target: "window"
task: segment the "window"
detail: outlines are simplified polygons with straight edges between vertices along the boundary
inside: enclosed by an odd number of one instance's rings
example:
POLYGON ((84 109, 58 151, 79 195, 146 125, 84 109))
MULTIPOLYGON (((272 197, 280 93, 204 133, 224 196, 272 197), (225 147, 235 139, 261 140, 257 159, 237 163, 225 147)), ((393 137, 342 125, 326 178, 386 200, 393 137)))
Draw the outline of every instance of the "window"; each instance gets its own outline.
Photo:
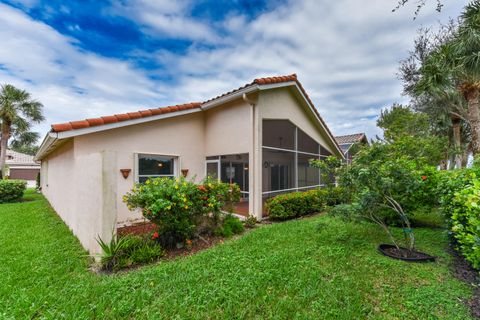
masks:
POLYGON ((147 154, 138 154, 137 159, 138 167, 138 182, 143 183, 149 178, 164 177, 176 177, 176 157, 159 155, 147 154))

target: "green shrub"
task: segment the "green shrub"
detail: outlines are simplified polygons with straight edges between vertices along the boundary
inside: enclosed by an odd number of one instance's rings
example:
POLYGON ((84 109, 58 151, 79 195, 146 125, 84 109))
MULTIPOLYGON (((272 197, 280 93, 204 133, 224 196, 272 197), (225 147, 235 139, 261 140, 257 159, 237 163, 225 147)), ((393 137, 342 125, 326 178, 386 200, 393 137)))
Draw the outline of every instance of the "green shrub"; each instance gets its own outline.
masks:
POLYGON ((344 188, 339 186, 340 187, 333 187, 321 189, 318 190, 325 201, 326 205, 329 206, 334 206, 339 204, 348 203, 350 202, 350 194, 347 189, 344 188))
POLYGON ((245 227, 248 228, 254 228, 258 221, 256 217, 252 215, 249 215, 243 222, 245 227))
POLYGON ((26 182, 22 180, 0 180, 0 203, 17 202, 21 200, 26 189, 26 182))
POLYGON ((165 252, 159 244, 154 242, 148 241, 137 247, 130 253, 130 257, 133 264, 139 264, 150 263, 155 261, 160 257, 164 256, 165 252))
POLYGON ((213 221, 217 220, 223 208, 240 199, 240 188, 234 184, 228 184, 220 182, 216 179, 207 178, 199 185, 182 178, 173 179, 169 178, 148 179, 144 184, 136 184, 132 190, 124 196, 124 201, 130 210, 140 208, 145 218, 157 225, 159 235, 158 240, 163 247, 171 248, 193 237, 197 229, 196 221, 201 217, 210 217, 213 221))
POLYGON ((112 237, 111 241, 107 243, 99 238, 97 241, 101 246, 103 253, 101 257, 101 267, 105 270, 113 271, 139 264, 149 263, 157 260, 165 254, 165 252, 159 244, 159 243, 148 238, 135 235, 127 235, 122 237, 112 237))
POLYGON ((266 203, 266 208, 270 219, 279 220, 283 220, 290 219, 314 213, 319 212, 324 209, 326 203, 327 193, 321 189, 317 190, 312 190, 301 192, 296 192, 284 194, 268 199, 266 203))
POLYGON ((460 252, 472 265, 475 269, 480 269, 480 180, 474 180, 472 185, 456 192, 453 200, 450 206, 453 210, 450 219, 451 229, 456 247, 460 252))
POLYGON ((227 237, 231 237, 232 235, 242 233, 244 230, 244 226, 242 222, 236 217, 230 214, 227 214, 224 218, 221 225, 215 230, 215 234, 220 236, 227 237))
POLYGON ((359 213, 358 215, 358 210, 360 210, 359 205, 354 203, 352 204, 339 204, 329 209, 328 212, 330 215, 341 218, 343 220, 348 221, 352 221, 358 219, 359 213))
POLYGON ((480 167, 475 164, 472 168, 440 172, 437 185, 437 194, 440 199, 441 210, 445 217, 455 248, 471 263, 474 268, 480 269, 480 179, 480 167))

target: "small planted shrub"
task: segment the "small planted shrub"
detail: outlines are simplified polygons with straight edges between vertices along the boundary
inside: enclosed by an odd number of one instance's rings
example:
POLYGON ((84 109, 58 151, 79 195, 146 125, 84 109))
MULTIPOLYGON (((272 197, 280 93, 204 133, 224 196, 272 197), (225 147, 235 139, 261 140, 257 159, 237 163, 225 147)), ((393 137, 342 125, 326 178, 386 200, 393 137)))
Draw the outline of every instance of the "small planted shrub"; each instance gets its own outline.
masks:
POLYGON ((236 234, 242 233, 244 230, 244 226, 242 222, 236 217, 230 214, 227 214, 223 219, 221 226, 220 226, 215 230, 215 234, 221 236, 226 237, 230 237, 236 234))
POLYGON ((266 207, 269 217, 274 220, 285 220, 294 218, 318 212, 324 209, 326 202, 325 203, 326 194, 320 190, 310 190, 303 192, 297 192, 279 195, 275 197, 268 199, 266 203, 266 207))
POLYGON ((254 228, 258 222, 257 218, 256 217, 252 215, 248 215, 248 216, 243 222, 245 227, 248 228, 254 228))
POLYGON ((0 203, 17 202, 21 200, 26 189, 26 182, 22 180, 0 180, 0 203))
POLYGON ((111 242, 104 242, 100 237, 97 241, 102 249, 103 253, 100 260, 102 269, 110 271, 116 271, 120 269, 140 264, 153 262, 165 255, 165 252, 160 245, 160 244, 152 239, 134 235, 128 235, 121 237, 112 237, 111 242))

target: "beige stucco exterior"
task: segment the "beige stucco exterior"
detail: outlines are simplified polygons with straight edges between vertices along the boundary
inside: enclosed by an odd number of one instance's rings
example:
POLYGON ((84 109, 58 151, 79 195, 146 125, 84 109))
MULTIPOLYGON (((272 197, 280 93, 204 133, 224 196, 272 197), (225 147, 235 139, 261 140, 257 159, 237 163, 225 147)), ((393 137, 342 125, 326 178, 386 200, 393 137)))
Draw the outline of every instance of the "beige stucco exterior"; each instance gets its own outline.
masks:
POLYGON ((262 119, 288 119, 333 153, 333 145, 308 105, 297 96, 291 88, 280 88, 262 91, 251 100, 239 98, 208 109, 168 118, 70 137, 54 150, 42 159, 42 191, 53 207, 80 240, 83 246, 92 253, 99 253, 99 247, 95 239, 99 237, 108 241, 116 228, 134 223, 142 218, 140 212, 130 212, 122 201, 122 196, 132 188, 137 179, 136 154, 141 153, 177 156, 176 174, 180 175, 181 169, 188 169, 188 178, 198 181, 205 177, 205 158, 209 156, 248 153, 250 166, 249 175, 249 211, 260 218, 262 213, 262 119), (125 180, 119 169, 131 169, 130 175, 125 180))

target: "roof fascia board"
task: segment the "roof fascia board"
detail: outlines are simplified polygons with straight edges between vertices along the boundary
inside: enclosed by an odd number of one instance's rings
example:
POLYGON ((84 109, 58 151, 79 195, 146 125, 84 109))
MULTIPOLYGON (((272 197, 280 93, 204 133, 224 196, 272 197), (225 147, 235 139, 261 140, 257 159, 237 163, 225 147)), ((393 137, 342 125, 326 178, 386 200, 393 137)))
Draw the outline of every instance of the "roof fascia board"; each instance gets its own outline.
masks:
POLYGON ((42 142, 39 149, 34 157, 34 161, 38 161, 41 160, 46 153, 46 152, 55 141, 57 140, 56 135, 55 133, 49 132, 45 137, 42 142))
POLYGON ((218 98, 216 98, 208 102, 202 104, 201 107, 202 110, 207 110, 233 100, 240 98, 245 94, 251 93, 260 89, 258 85, 251 85, 244 88, 234 92, 218 98))
POLYGON ((183 110, 159 115, 151 116, 124 121, 107 124, 91 127, 80 129, 66 131, 57 133, 57 138, 62 139, 93 133, 113 129, 133 125, 143 123, 184 115, 201 111, 200 107, 195 109, 183 110))

